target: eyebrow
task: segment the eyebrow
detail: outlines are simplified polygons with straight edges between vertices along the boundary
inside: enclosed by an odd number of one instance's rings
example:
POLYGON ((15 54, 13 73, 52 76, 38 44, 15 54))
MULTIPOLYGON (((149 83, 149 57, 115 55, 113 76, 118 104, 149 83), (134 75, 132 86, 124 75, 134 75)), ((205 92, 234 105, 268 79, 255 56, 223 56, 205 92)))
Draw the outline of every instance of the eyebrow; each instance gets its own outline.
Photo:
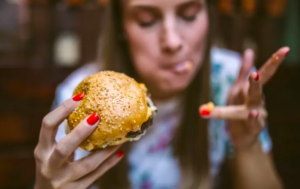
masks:
POLYGON ((154 7, 156 6, 148 5, 134 5, 130 8, 134 10, 139 9, 149 11, 154 11, 154 12, 158 11, 158 8, 154 7))
MULTIPOLYGON (((133 9, 140 9, 149 11, 153 11, 157 12, 158 10, 158 8, 150 4, 148 5, 140 4, 138 3, 134 4, 133 2, 133 4, 129 6, 133 9)), ((184 2, 177 5, 176 4, 176 9, 180 8, 178 7, 183 7, 196 3, 203 3, 203 0, 190 0, 185 2, 184 2)))
POLYGON ((200 8, 203 4, 203 2, 198 0, 191 0, 193 1, 186 2, 181 4, 176 7, 176 9, 180 10, 184 10, 184 9, 189 7, 192 6, 198 6, 199 7, 200 5, 200 8))

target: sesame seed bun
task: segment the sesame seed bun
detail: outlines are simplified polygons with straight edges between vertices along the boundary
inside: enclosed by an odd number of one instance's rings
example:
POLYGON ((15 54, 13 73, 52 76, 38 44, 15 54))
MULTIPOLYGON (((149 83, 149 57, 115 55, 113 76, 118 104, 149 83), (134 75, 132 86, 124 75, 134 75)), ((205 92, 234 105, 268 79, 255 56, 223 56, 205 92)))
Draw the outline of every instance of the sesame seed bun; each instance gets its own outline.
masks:
POLYGON ((92 75, 83 80, 76 88, 73 94, 75 95, 84 92, 85 96, 76 109, 72 112, 68 118, 69 129, 73 130, 80 122, 93 113, 97 113, 100 118, 100 122, 94 132, 84 141, 80 145, 81 148, 90 151, 108 146, 119 145, 129 140, 135 140, 139 138, 141 134, 145 134, 141 130, 144 123, 148 121, 152 116, 152 109, 148 106, 149 104, 147 94, 147 90, 144 84, 139 84, 133 79, 124 74, 111 71, 103 71, 92 75), (133 134, 138 133, 140 134, 134 138, 126 137, 133 134))

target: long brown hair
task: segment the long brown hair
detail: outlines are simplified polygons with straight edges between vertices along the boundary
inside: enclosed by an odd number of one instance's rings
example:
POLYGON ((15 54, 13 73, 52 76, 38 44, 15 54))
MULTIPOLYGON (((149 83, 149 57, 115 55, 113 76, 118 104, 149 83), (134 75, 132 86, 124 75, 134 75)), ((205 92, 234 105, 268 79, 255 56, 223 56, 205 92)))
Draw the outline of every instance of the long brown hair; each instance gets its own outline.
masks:
MULTIPOLYGON (((210 53, 212 28, 210 24, 204 61, 196 76, 187 89, 185 99, 184 115, 182 121, 173 138, 173 144, 174 156, 179 159, 183 178, 182 177, 181 188, 202 189, 210 188, 210 173, 208 127, 208 123, 199 117, 198 110, 199 105, 208 102, 210 99, 210 53)), ((107 9, 105 28, 102 38, 101 51, 101 61, 104 65, 104 69, 108 70, 112 70, 124 73, 136 79, 137 75, 132 62, 126 40, 123 34, 122 9, 120 0, 110 0, 107 9)), ((128 166, 126 156, 121 162, 105 174, 100 180, 100 189, 130 188, 130 184, 128 180, 128 166)), ((208 9, 209 19, 211 19, 211 11, 210 4, 208 4, 208 9)), ((130 143, 126 143, 123 147, 128 150, 130 149, 130 143)))

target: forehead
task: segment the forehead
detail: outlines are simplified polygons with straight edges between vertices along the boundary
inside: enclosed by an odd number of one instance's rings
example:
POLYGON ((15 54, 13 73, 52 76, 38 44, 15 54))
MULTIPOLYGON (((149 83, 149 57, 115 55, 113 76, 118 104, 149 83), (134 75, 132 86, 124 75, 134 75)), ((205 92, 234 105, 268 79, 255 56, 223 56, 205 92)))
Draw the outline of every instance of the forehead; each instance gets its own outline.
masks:
POLYGON ((183 4, 191 2, 203 2, 206 0, 121 0, 124 8, 131 8, 141 6, 149 6, 159 8, 175 8, 183 4))

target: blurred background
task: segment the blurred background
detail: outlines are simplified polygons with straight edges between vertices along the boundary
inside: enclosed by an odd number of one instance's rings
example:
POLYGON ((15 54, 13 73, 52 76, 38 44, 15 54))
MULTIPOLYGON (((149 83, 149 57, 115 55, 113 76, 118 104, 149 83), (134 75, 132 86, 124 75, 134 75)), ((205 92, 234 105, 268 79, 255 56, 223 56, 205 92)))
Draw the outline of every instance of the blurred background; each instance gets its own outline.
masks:
MULTIPOLYGON (((37 142, 42 118, 48 113, 53 102, 56 87, 61 82, 73 71, 84 64, 95 61, 97 54, 97 46, 103 27, 106 0, 0 0, 0 148, 0 189, 19 189, 28 188, 34 181, 35 173, 35 165, 33 155, 33 150, 37 142)), ((256 52, 256 66, 260 67, 279 47, 287 45, 292 49, 289 56, 276 75, 265 88, 267 99, 267 106, 269 113, 269 131, 274 143, 273 153, 276 167, 287 189, 293 189, 300 188, 299 180, 300 176, 300 61, 300 0, 214 0, 215 14, 213 24, 218 27, 215 40, 215 45, 237 51, 242 53, 245 48, 253 48, 256 52)))

